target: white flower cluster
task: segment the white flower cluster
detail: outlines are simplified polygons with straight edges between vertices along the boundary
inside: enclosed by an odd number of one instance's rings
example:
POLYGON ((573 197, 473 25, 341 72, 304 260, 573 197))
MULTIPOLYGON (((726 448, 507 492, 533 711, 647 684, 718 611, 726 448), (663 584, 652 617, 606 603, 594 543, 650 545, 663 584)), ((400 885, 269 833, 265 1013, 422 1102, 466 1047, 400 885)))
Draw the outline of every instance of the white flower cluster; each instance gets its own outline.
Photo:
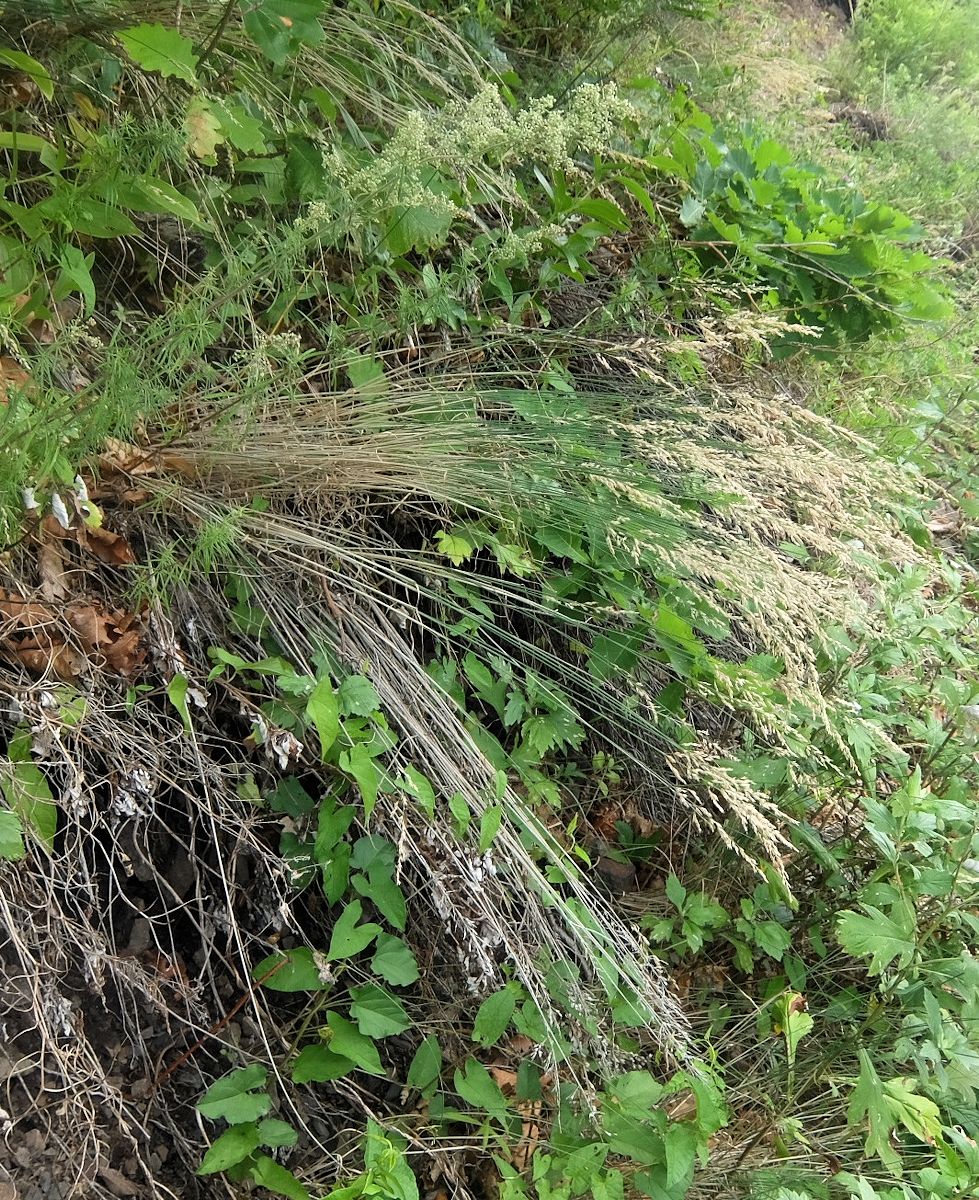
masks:
MULTIPOLYGON (((471 99, 450 104, 439 114, 428 117, 418 112, 411 113, 373 161, 360 167, 336 147, 324 154, 324 164, 350 214, 394 206, 424 207, 437 217, 457 217, 461 212, 449 197, 431 185, 433 173, 465 180, 485 169, 505 170, 516 162, 536 161, 555 169, 572 170, 574 151, 600 152, 610 147, 621 121, 635 115, 633 107, 618 94, 613 84, 586 84, 575 90, 563 107, 551 96, 538 97, 517 112, 508 107, 495 84, 485 86, 471 99)), ((325 202, 315 200, 296 224, 301 230, 315 230, 337 216, 325 202)))

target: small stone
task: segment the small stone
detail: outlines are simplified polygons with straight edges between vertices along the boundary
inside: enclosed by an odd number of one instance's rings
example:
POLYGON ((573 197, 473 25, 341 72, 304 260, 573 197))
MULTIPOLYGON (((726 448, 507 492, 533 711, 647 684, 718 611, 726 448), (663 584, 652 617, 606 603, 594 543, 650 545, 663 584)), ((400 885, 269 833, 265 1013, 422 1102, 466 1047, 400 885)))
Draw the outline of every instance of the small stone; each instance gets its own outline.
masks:
MULTIPOLYGON (((99 1168, 98 1174, 100 1178, 114 1195, 122 1198, 131 1197, 139 1194, 140 1188, 124 1175, 113 1168, 106 1166, 99 1168)), ((126 1165, 133 1161, 129 1159, 126 1165)))

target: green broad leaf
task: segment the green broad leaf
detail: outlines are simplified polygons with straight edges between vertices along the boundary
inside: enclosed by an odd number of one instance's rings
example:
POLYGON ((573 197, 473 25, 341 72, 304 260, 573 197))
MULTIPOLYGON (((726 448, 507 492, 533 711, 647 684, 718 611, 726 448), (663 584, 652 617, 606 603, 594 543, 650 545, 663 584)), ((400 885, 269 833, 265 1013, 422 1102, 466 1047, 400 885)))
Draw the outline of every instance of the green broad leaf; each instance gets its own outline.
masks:
POLYGON ((518 997, 517 988, 509 984, 485 999, 478 1010, 473 1029, 473 1041, 487 1048, 497 1043, 509 1026, 514 1013, 518 997))
POLYGON ((8 810, 0 810, 0 859, 11 861, 18 861, 24 857, 26 852, 23 837, 22 823, 17 814, 8 810))
POLYGON ((407 207, 397 207, 390 212, 384 237, 385 247, 396 257, 400 257, 412 250, 424 251, 440 244, 444 241, 452 225, 451 214, 422 205, 407 207))
POLYGON ((94 309, 96 301, 96 287, 90 270, 95 258, 94 252, 85 255, 79 248, 66 244, 62 249, 59 258, 60 273, 53 289, 54 300, 61 300, 76 292, 81 295, 84 302, 84 314, 89 315, 94 309))
POLYGON ((196 1107, 201 1114, 210 1119, 223 1119, 233 1125, 257 1120, 266 1114, 271 1105, 271 1099, 265 1091, 256 1092, 255 1089, 264 1088, 267 1080, 267 1070, 259 1064, 254 1064, 235 1070, 218 1080, 205 1094, 196 1107))
POLYGON ((294 819, 307 815, 315 808, 316 801, 299 782, 295 777, 290 776, 283 779, 275 789, 267 798, 268 807, 274 812, 284 814, 294 819))
POLYGON ((345 678, 339 687, 339 705, 343 715, 368 717, 381 708, 380 699, 371 681, 362 675, 353 675, 345 678))
POLYGON ((642 646, 642 636, 634 631, 623 630, 596 636, 588 660, 588 667, 593 676, 600 681, 608 680, 631 670, 638 661, 642 646))
POLYGON ((414 956, 409 948, 401 938, 381 932, 377 938, 377 946, 371 965, 374 972, 392 986, 407 986, 415 982, 419 976, 418 966, 414 956))
POLYGON ((354 1024, 335 1012, 330 1012, 327 1018, 328 1026, 331 1034, 328 1045, 331 1052, 351 1060, 356 1066, 370 1074, 380 1075, 384 1074, 376 1046, 371 1038, 363 1034, 354 1024))
POLYGON ((212 112, 216 116, 221 132, 227 141, 238 150, 245 154, 264 155, 268 153, 268 146, 265 139, 265 127, 261 120, 251 115, 243 105, 227 100, 212 100, 212 112))
POLYGON ((360 900, 354 900, 347 905, 334 926, 327 957, 329 961, 338 961, 360 953, 381 933, 381 927, 374 922, 367 922, 362 925, 358 924, 362 915, 362 905, 360 900))
POLYGON ((628 217, 618 205, 607 199, 599 197, 592 197, 577 202, 574 208, 575 212, 599 223, 611 230, 622 232, 627 232, 631 227, 628 217))
POLYGON ((389 923, 397 929, 403 931, 406 923, 406 905, 403 893, 388 869, 381 867, 370 869, 367 876, 360 874, 353 876, 352 885, 365 899, 369 899, 389 923))
POLYGON ((325 757, 339 735, 339 707, 337 694, 329 678, 323 675, 318 680, 307 701, 305 712, 307 719, 314 724, 320 744, 321 760, 325 761, 325 757))
POLYGON ((757 946, 766 954, 775 960, 780 962, 785 952, 791 944, 791 932, 776 921, 769 920, 759 922, 753 926, 752 935, 757 946))
POLYGON ((917 1093, 918 1080, 907 1078, 897 1078, 883 1082, 884 1096, 893 1119, 920 1141, 932 1146, 942 1138, 942 1126, 940 1110, 933 1101, 917 1093))
POLYGON ((261 981, 264 988, 277 992, 321 991, 332 987, 332 980, 324 979, 311 948, 299 947, 284 953, 273 953, 253 967, 251 977, 256 982, 261 981))
POLYGON ((357 784, 363 801, 365 821, 369 820, 377 801, 378 790, 382 779, 382 773, 372 757, 366 744, 358 743, 349 750, 342 752, 339 758, 339 767, 353 776, 357 784))
POLYGON ((682 910, 687 893, 685 888, 675 874, 671 872, 667 880, 665 889, 667 897, 677 910, 682 910))
POLYGON ((680 222, 688 229, 692 228, 700 223, 706 210, 706 205, 702 200, 689 194, 682 202, 679 214, 680 222))
POLYGON ((860 1047, 858 1051, 861 1069, 851 1094, 847 1110, 847 1122, 852 1127, 866 1126, 864 1149, 867 1155, 876 1156, 894 1175, 900 1175, 901 1161, 891 1141, 891 1133, 895 1126, 881 1081, 866 1050, 860 1047))
POLYGON ((382 362, 371 356, 358 354, 350 357, 346 363, 346 370, 352 387, 362 393, 370 395, 379 395, 384 393, 388 390, 389 382, 382 362))
POLYGON ((442 1069, 443 1058, 438 1039, 434 1034, 430 1034, 419 1044, 408 1070, 406 1081, 407 1086, 425 1093, 437 1083, 442 1069))
POLYGON ((35 135, 8 130, 0 130, 0 149, 10 150, 14 152, 37 154, 43 164, 50 170, 55 171, 59 170, 59 155, 56 147, 44 139, 35 135))
POLYGON ((479 831, 479 847, 480 853, 484 853, 491 848, 501 827, 504 815, 503 808, 497 804, 486 809, 481 816, 479 831))
POLYGON ((292 1126, 285 1122, 274 1118, 265 1118, 259 1123, 258 1128, 260 1139, 260 1145, 272 1148, 295 1145, 298 1140, 298 1133, 292 1126))
POLYGON ((455 791, 448 799, 449 810, 454 819, 460 836, 464 836, 470 824, 472 815, 469 805, 462 793, 455 791))
POLYGON ((192 41, 174 29, 158 24, 143 23, 120 31, 118 37, 128 55, 136 65, 145 70, 159 73, 165 77, 175 77, 191 84, 196 83, 196 70, 199 60, 194 53, 192 41))
POLYGON ((281 65, 303 45, 317 45, 326 36, 319 20, 326 8, 326 0, 239 0, 245 30, 262 52, 274 63, 281 65))
POLYGON ((355 1063, 349 1059, 335 1053, 324 1045, 312 1045, 304 1048, 297 1057, 292 1068, 292 1079, 296 1084, 330 1082, 344 1076, 355 1068, 355 1063))
POLYGON ((399 1000, 376 985, 370 984, 350 989, 353 1000, 350 1011, 361 1033, 370 1038, 386 1037, 400 1033, 411 1027, 411 1022, 403 1006, 399 1000))
POLYGON ((409 794, 418 800, 423 812, 430 817, 434 817, 436 798, 433 786, 426 776, 416 769, 413 765, 409 764, 405 769, 405 773, 400 782, 400 786, 409 794))
POLYGON ((197 1170, 197 1175, 206 1175, 224 1171, 247 1158, 260 1145, 260 1137, 258 1127, 253 1121, 248 1123, 235 1125, 228 1129, 210 1146, 197 1170))
POLYGON ((174 674, 167 686, 167 696, 172 706, 176 709, 182 720, 186 731, 190 732, 192 727, 188 703, 189 680, 182 674, 174 674))
POLYGON ((311 1200, 310 1194, 291 1171, 266 1155, 258 1155, 251 1167, 250 1174, 253 1182, 268 1190, 289 1200, 311 1200))
POLYGON ((127 214, 117 207, 91 195, 79 194, 74 195, 69 212, 69 216, 74 232, 98 238, 113 238, 121 236, 134 236, 140 231, 127 214))
POLYGON ((13 738, 8 748, 9 763, 0 764, 0 786, 8 806, 17 817, 22 831, 31 831, 49 852, 53 847, 57 824, 58 809, 46 779, 40 769, 30 758, 30 734, 22 733, 13 738))
POLYGON ((474 553, 475 547, 462 537, 440 529, 435 535, 435 539, 438 544, 438 551, 450 561, 454 566, 460 566, 474 553))
POLYGON ((868 904, 861 905, 863 913, 847 910, 840 915, 837 925, 837 940, 846 952, 856 957, 870 958, 869 973, 879 976, 895 959, 899 968, 905 967, 911 960, 915 951, 915 917, 913 908, 905 899, 892 906, 891 914, 887 915, 880 909, 868 904))
POLYGON ((203 224, 201 214, 194 203, 166 181, 155 177, 144 176, 128 180, 115 191, 114 200, 121 206, 137 212, 172 215, 190 223, 198 225, 203 224))
POLYGON ((0 64, 26 75, 30 78, 44 97, 49 100, 53 97, 53 81, 48 71, 38 60, 27 54, 19 51, 7 48, 0 48, 0 64))
POLYGON ((689 1182, 692 1178, 702 1137, 696 1123, 692 1121, 675 1121, 669 1123, 663 1138, 667 1172, 666 1186, 669 1191, 689 1182))
POLYGON ((474 1109, 485 1112, 505 1123, 507 1116, 507 1102, 497 1083, 482 1064, 471 1058, 466 1061, 463 1070, 457 1069, 454 1073, 454 1087, 459 1096, 474 1109))

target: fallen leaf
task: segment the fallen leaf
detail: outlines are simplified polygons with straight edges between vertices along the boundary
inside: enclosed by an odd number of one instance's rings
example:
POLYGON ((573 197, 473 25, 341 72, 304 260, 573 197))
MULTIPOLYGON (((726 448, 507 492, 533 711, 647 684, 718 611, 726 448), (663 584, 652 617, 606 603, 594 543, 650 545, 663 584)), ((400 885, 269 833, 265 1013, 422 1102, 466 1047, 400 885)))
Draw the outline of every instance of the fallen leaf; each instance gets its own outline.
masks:
POLYGON ((123 566, 133 564, 136 560, 135 554, 126 539, 121 535, 113 532, 102 526, 94 527, 84 526, 77 531, 79 543, 101 561, 111 566, 123 566))
POLYGON ((931 533, 938 535, 943 535, 957 532, 962 526, 963 519, 961 511, 949 503, 945 502, 940 505, 933 514, 926 526, 931 533))
POLYGON ((48 602, 64 599, 68 593, 64 581, 64 561, 58 546, 52 542, 42 542, 38 549, 38 567, 42 593, 48 602))
POLYGON ((5 355, 0 355, 0 402, 4 403, 8 402, 12 391, 22 388, 29 382, 29 373, 14 359, 5 355))
POLYGON ((154 474, 157 469, 149 454, 138 446, 112 437, 105 439, 98 462, 103 473, 113 474, 144 475, 154 474))
POLYGON ((670 1121, 683 1121, 695 1118, 697 1114, 697 1101, 695 1093, 689 1089, 685 1089, 670 1099, 666 1107, 666 1115, 670 1121))
POLYGON ((184 123, 188 149, 197 159, 210 165, 216 165, 216 147, 225 141, 218 119, 204 100, 197 98, 192 100, 187 110, 184 123))
POLYGON ((495 1065, 491 1065, 487 1069, 504 1094, 512 1094, 516 1091, 517 1081, 517 1073, 505 1067, 495 1065))

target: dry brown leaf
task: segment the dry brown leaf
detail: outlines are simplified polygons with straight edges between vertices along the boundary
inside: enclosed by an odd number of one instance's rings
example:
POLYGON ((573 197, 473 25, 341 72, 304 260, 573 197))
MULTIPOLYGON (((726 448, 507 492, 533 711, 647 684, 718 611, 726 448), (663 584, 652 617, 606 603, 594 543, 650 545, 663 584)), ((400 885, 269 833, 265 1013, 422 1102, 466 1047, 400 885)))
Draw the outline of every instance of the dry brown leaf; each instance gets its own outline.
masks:
POLYGON ((935 511, 926 526, 930 532, 936 535, 945 535, 958 532, 961 528, 963 521, 963 516, 960 510, 951 504, 944 502, 935 511))
POLYGON ((93 528, 83 526, 78 529, 77 534, 79 543, 101 561, 111 566, 125 566, 135 562, 136 558, 128 542, 123 536, 103 527, 93 528))
POLYGON ((697 1114, 697 1101, 695 1093, 688 1088, 672 1097, 666 1107, 666 1113, 669 1120, 674 1121, 683 1121, 695 1118, 697 1114))
POLYGON ((51 602, 63 599, 67 596, 68 591, 65 585, 64 560, 56 543, 46 541, 39 544, 37 559, 42 593, 47 601, 51 602))
POLYGON ((120 675, 129 677, 145 660, 145 651, 140 644, 140 635, 138 630, 133 629, 126 632, 102 648, 106 662, 110 668, 120 675))
POLYGON ((136 445, 114 438, 106 438, 98 462, 103 473, 110 474, 147 475, 156 473, 157 468, 148 452, 136 445))
POLYGON ((37 677, 53 674, 63 682, 74 682, 81 676, 86 664, 86 659, 73 648, 60 639, 49 639, 46 645, 39 645, 39 639, 34 638, 27 642, 17 643, 7 647, 7 653, 22 664, 29 673, 37 677))
POLYGON ((55 619, 54 613, 47 605, 30 601, 14 593, 0 589, 0 616, 14 623, 17 629, 33 630, 54 624, 55 619))
POLYGON ((508 1068, 497 1065, 492 1065, 487 1068, 489 1072, 505 1095, 512 1094, 516 1091, 517 1081, 517 1073, 508 1068))
POLYGON ((25 386, 29 381, 29 374, 15 359, 5 355, 0 355, 0 403, 6 403, 9 399, 11 392, 25 386))

